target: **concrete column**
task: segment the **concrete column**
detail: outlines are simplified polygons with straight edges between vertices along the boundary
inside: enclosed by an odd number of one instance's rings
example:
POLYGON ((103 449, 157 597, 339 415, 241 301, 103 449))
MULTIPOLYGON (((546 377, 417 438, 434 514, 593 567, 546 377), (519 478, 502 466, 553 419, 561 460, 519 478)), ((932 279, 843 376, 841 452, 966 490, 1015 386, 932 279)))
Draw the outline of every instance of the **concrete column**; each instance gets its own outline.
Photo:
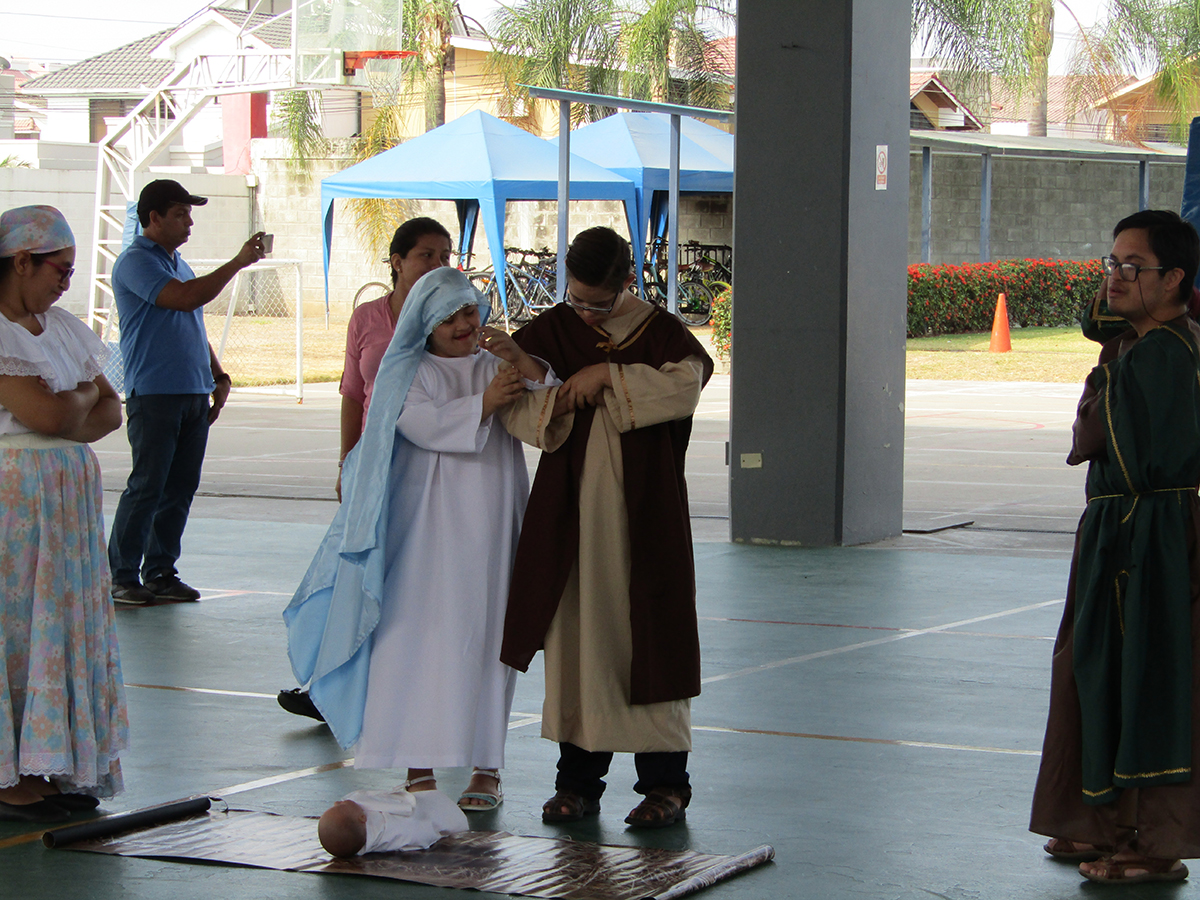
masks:
POLYGON ((909 140, 907 83, 910 5, 894 0, 740 0, 738 17, 737 152, 734 222, 735 274, 731 416, 731 520, 734 541, 801 545, 857 544, 885 538, 901 531, 909 140), (887 166, 876 178, 882 150, 887 166))

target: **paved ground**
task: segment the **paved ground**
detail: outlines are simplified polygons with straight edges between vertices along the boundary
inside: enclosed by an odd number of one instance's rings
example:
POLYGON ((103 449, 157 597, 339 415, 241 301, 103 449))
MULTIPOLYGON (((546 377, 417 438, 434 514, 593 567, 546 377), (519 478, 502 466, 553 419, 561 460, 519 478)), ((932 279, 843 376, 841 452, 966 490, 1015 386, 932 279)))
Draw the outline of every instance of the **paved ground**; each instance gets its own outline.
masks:
MULTIPOLYGON (((724 455, 728 416, 728 378, 717 376, 703 398, 688 464, 695 529, 705 689, 694 705, 695 749, 690 766, 697 789, 687 824, 648 836, 626 831, 621 820, 634 802, 630 760, 618 759, 599 820, 563 830, 542 825, 537 812, 552 788, 554 747, 537 736, 542 689, 540 659, 520 681, 510 731, 503 807, 477 820, 480 828, 729 853, 770 842, 778 852, 776 863, 708 891, 713 898, 1056 898, 1086 893, 1072 867, 1049 862, 1025 827, 1045 712, 1050 645, 1061 610, 1072 531, 1082 507, 1082 472, 1063 465, 1076 390, 1059 386, 912 382, 907 389, 906 527, 920 530, 969 519, 969 527, 899 537, 870 547, 799 550, 730 545, 724 455)), ((232 804, 290 814, 317 814, 334 799, 359 786, 390 787, 396 776, 344 768, 348 757, 322 727, 280 712, 273 694, 291 683, 279 615, 333 513, 332 484, 336 473, 337 401, 333 386, 309 386, 304 402, 239 391, 214 429, 202 488, 185 540, 182 575, 206 593, 202 603, 119 611, 119 624, 134 744, 124 759, 128 791, 104 808, 124 810, 200 792, 223 796, 232 804)), ((0 896, 30 898, 448 897, 444 889, 153 860, 121 859, 45 850, 18 826, 0 826, 0 896)), ((111 510, 129 464, 122 434, 99 444, 111 510)), ((447 790, 461 789, 466 773, 446 772, 447 790)), ((1168 889, 1149 887, 1139 897, 1168 896, 1168 889)))

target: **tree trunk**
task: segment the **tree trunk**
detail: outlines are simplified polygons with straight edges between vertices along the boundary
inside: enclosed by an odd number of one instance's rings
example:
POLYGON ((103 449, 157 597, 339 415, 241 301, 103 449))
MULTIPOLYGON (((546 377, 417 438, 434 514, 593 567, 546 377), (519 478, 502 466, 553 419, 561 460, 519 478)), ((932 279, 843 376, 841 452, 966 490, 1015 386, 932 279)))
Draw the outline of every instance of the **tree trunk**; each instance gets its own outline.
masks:
POLYGON ((1030 135, 1043 137, 1047 135, 1048 115, 1048 63, 1053 44, 1054 0, 1033 0, 1030 6, 1030 13, 1028 47, 1030 70, 1030 88, 1034 101, 1030 124, 1030 135))
POLYGON ((425 132, 445 124, 445 109, 446 105, 445 82, 446 61, 450 50, 450 22, 446 15, 441 14, 437 3, 427 3, 422 19, 421 56, 425 75, 425 132))

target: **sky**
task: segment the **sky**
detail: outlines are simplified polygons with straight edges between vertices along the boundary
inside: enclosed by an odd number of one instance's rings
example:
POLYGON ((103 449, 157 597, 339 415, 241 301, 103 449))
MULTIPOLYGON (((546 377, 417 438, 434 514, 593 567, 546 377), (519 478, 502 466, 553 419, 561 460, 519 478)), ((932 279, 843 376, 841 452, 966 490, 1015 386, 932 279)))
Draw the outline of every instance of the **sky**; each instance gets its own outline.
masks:
MULTIPOLYGON (((207 5, 203 0, 107 0, 101 4, 93 0, 58 0, 40 7, 29 0, 0 0, 0 55, 10 59, 14 56, 48 62, 71 62, 102 52, 178 23, 207 5), (33 11, 41 8, 52 12, 33 11)), ((1076 32, 1073 20, 1063 9, 1060 0, 1055 26, 1055 47, 1052 65, 1055 71, 1065 71, 1071 45, 1076 32)), ((1065 0, 1085 26, 1093 23, 1107 0, 1065 0)), ((464 13, 483 22, 497 4, 496 0, 459 0, 464 13)), ((920 55, 920 48, 914 48, 914 55, 920 55)))

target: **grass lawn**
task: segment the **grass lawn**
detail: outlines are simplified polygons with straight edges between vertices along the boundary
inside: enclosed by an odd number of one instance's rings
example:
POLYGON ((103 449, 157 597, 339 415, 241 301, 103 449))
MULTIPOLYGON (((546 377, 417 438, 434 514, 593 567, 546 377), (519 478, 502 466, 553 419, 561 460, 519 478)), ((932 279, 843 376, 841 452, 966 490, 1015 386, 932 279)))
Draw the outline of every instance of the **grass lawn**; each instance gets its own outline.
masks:
MULTIPOLYGON (((989 352, 990 333, 919 338, 907 340, 907 378, 916 379, 1053 382, 1081 383, 1095 364, 1100 346, 1084 338, 1077 327, 1041 328, 1012 329, 1012 352, 1002 354, 989 352)), ((223 360, 236 386, 290 383, 295 377, 295 319, 239 316, 234 319, 223 360)), ((323 316, 306 316, 303 326, 304 373, 306 382, 338 381, 342 371, 349 309, 333 307, 328 328, 323 316)), ((208 320, 209 337, 215 345, 219 342, 224 324, 223 317, 208 320)), ((693 329, 693 333, 711 353, 711 328, 693 329)))
POLYGON ((908 379, 1055 382, 1081 383, 1096 363, 1100 345, 1084 338, 1078 326, 1068 327, 1035 327, 1011 330, 1012 351, 1007 353, 989 353, 990 333, 954 335, 908 339, 906 369, 908 379))

